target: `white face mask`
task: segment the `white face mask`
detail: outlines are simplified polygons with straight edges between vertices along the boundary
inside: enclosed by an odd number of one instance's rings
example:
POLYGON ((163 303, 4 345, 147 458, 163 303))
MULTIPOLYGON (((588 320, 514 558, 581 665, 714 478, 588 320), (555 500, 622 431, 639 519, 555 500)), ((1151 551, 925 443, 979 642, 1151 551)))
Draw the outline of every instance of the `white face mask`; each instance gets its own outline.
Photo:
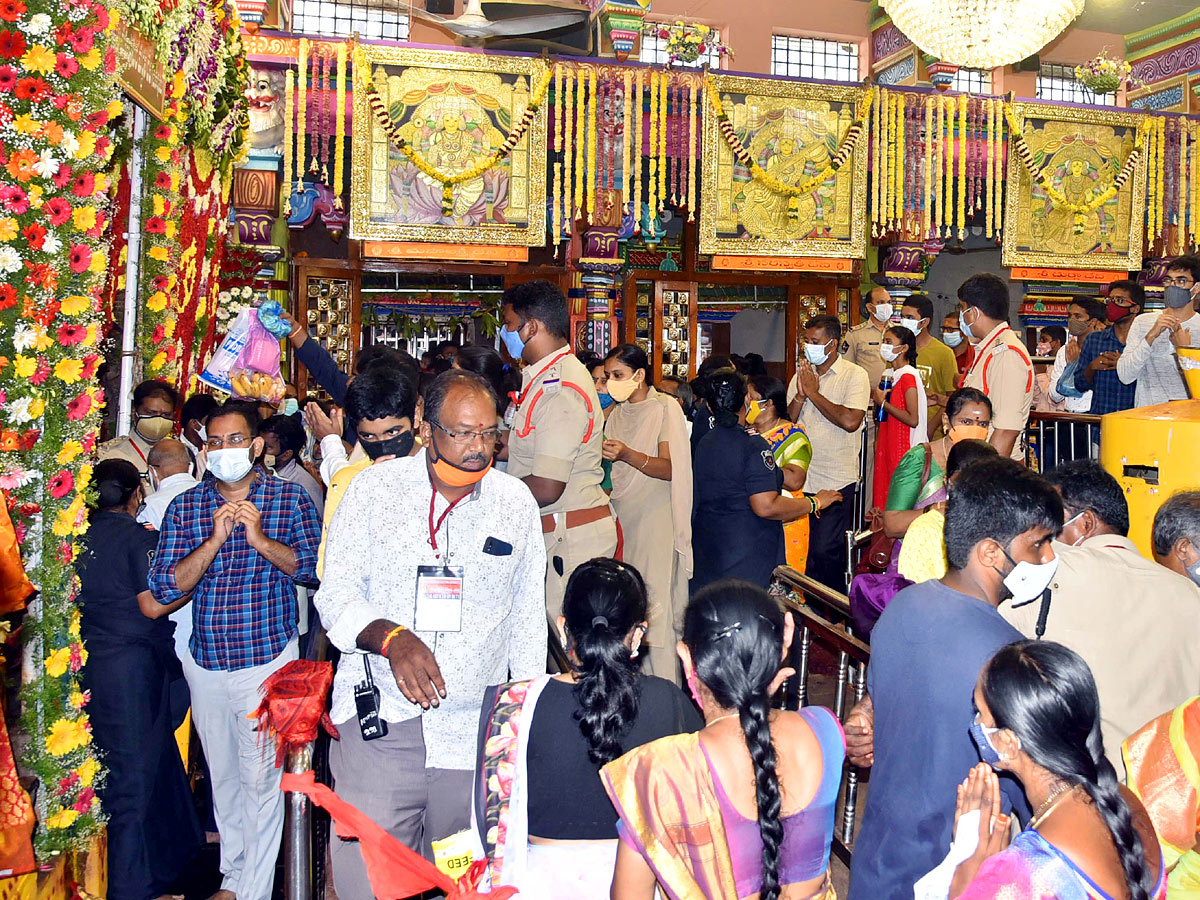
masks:
POLYGON ((832 339, 822 344, 816 344, 806 343, 804 349, 806 358, 811 365, 816 366, 822 365, 828 360, 828 347, 833 341, 832 339))
POLYGON ((226 483, 233 483, 239 481, 249 473, 253 464, 251 459, 249 446, 242 448, 225 448, 217 450, 210 450, 207 457, 207 468, 219 480, 226 483))
POLYGON ((901 318, 900 325, 908 329, 915 335, 917 335, 921 332, 923 319, 901 318))
POLYGON ((881 322, 888 321, 892 317, 894 310, 893 305, 889 303, 877 303, 875 307, 874 318, 881 322))
POLYGON ((890 344, 880 344, 880 355, 884 361, 892 362, 900 356, 899 348, 890 344))
POLYGON ((963 339, 962 333, 958 331, 949 331, 943 333, 942 341, 949 347, 954 348, 960 345, 963 339))
POLYGON ((1004 577, 1003 583, 1012 595, 1014 606, 1019 606, 1039 598, 1050 584, 1059 565, 1059 558, 1055 557, 1043 564, 1035 564, 1024 561, 1015 564, 1013 569, 1004 577))

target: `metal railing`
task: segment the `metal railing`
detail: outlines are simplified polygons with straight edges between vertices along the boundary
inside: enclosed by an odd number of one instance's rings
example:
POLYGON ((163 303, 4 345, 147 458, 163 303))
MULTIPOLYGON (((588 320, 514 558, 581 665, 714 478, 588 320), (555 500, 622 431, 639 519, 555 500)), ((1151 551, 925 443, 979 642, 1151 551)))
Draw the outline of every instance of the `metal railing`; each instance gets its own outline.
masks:
POLYGON ((1099 455, 1099 427, 1102 417, 1088 414, 1042 411, 1031 411, 1025 434, 1030 465, 1035 471, 1044 472, 1064 463, 1082 459, 1097 459, 1099 455))
MULTIPOLYGON (((779 566, 773 573, 770 592, 780 599, 795 618, 797 633, 793 640, 789 665, 795 667, 794 688, 786 684, 782 693, 785 708, 796 709, 810 703, 810 661, 814 644, 835 652, 837 661, 836 683, 831 709, 842 723, 851 709, 865 694, 870 647, 851 633, 849 601, 845 596, 787 566, 779 566)), ((853 849, 861 769, 847 762, 844 767, 841 788, 841 810, 835 821, 833 849, 848 866, 853 849)))

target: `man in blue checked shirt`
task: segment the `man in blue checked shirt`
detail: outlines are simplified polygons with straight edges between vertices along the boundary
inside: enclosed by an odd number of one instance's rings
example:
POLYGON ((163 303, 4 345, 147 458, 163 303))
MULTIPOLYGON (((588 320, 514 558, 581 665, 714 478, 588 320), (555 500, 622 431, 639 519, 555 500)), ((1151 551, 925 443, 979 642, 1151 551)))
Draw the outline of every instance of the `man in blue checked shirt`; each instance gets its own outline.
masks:
POLYGON ((207 468, 211 477, 173 500, 164 517, 158 550, 149 575, 150 589, 158 602, 168 604, 191 592, 194 625, 188 654, 182 662, 191 694, 193 716, 211 772, 215 816, 221 840, 222 887, 211 900, 270 900, 283 820, 283 796, 270 742, 263 742, 250 715, 260 703, 259 686, 268 675, 297 657, 297 611, 293 581, 313 580, 321 527, 316 508, 301 486, 268 475, 254 464, 264 450, 254 406, 231 401, 213 411, 207 420, 207 468))

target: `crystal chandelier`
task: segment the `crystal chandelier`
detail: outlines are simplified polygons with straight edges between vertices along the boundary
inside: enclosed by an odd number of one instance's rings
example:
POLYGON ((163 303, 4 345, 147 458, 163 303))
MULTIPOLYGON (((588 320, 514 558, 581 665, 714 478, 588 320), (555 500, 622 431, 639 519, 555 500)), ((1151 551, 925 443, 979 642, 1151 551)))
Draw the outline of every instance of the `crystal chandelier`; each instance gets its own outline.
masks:
POLYGON ((1084 0, 881 0, 881 5, 897 28, 922 50, 946 62, 972 68, 987 69, 1012 64, 1035 54, 1061 33, 1084 10, 1084 0))

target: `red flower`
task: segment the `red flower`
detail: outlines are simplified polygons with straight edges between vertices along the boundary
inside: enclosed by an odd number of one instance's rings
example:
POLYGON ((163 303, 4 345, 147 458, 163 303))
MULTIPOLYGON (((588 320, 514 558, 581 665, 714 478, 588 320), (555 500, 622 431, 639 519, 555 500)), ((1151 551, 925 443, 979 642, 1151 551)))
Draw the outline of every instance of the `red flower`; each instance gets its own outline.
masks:
MULTIPOLYGON (((68 403, 67 410, 68 419, 76 421, 80 421, 86 417, 92 408, 92 400, 86 391, 81 393, 68 403)), ((91 452, 87 446, 84 446, 85 451, 91 452)), ((91 442, 94 447, 94 436, 91 442)))
POLYGON ((58 786, 60 794, 64 794, 78 782, 79 778, 78 774, 73 771, 66 776, 60 779, 58 786))
POLYGON ((26 4, 20 0, 0 0, 0 19, 10 22, 17 22, 26 11, 26 4))
POLYGON ((18 31, 0 30, 0 57, 8 59, 15 59, 20 57, 25 53, 27 46, 24 34, 18 31))
POLYGON ((90 380, 94 375, 98 364, 100 360, 99 356, 95 354, 89 354, 83 358, 83 366, 80 377, 84 380, 90 380))
POLYGON ((155 189, 164 190, 170 189, 171 185, 171 178, 169 173, 165 171, 160 171, 156 173, 154 185, 155 189))
POLYGON ((45 382, 51 371, 51 367, 47 359, 43 356, 37 357, 37 365, 34 373, 29 379, 32 384, 39 386, 45 382))
POLYGON ((116 66, 115 49, 110 45, 105 51, 104 58, 104 69, 106 74, 112 76, 115 72, 116 66))
POLYGON ((49 481, 49 489, 52 496, 56 499, 61 499, 73 490, 75 483, 74 477, 68 470, 64 469, 56 473, 49 481))
POLYGON ((157 345, 165 339, 165 330, 164 326, 160 324, 155 329, 152 334, 152 344, 157 345))
POLYGON ((72 207, 68 200, 62 197, 56 197, 46 201, 43 206, 47 214, 48 221, 55 226, 59 226, 64 224, 70 220, 72 216, 72 207))
POLYGON ((91 263, 92 253, 91 249, 87 245, 77 244, 72 246, 68 256, 70 267, 73 272, 81 274, 88 269, 91 263))
POLYGON ((88 171, 84 171, 75 178, 71 188, 76 197, 83 198, 87 198, 92 196, 94 192, 94 175, 88 171))
POLYGON ((172 135, 172 127, 166 123, 156 128, 153 135, 156 140, 166 140, 172 135))
POLYGON ((35 264, 26 260, 26 266, 30 270, 25 279, 26 283, 39 286, 48 291, 53 291, 57 289, 58 277, 57 272, 51 265, 44 263, 35 264))
POLYGON ((96 222, 94 226, 85 232, 91 238, 98 240, 102 237, 106 228, 107 221, 107 217, 105 212, 101 210, 97 211, 96 222))
POLYGON ((166 291, 169 286, 169 280, 167 276, 155 276, 152 283, 156 291, 166 291))
POLYGON ((60 344, 64 346, 71 346, 80 343, 86 339, 88 330, 86 326, 77 324, 64 324, 57 329, 57 338, 60 344))
POLYGON ((96 28, 101 31, 107 29, 109 21, 109 14, 106 8, 101 3, 94 3, 92 9, 96 16, 96 28))
POLYGON ((0 311, 14 307, 17 302, 17 291, 12 285, 5 283, 0 285, 0 311))
POLYGON ((42 225, 35 223, 31 223, 23 229, 23 235, 33 249, 41 251, 47 231, 42 225))
POLYGON ((26 452, 33 449, 41 435, 40 429, 31 429, 20 435, 19 444, 21 450, 26 452))
POLYGON ((26 192, 21 188, 15 185, 11 185, 0 189, 0 200, 6 210, 17 215, 23 215, 29 209, 29 201, 26 192))
POLYGON ((107 109, 101 109, 88 117, 88 129, 94 131, 100 129, 109 122, 109 114, 107 109))
MULTIPOLYGON (((109 149, 112 145, 112 142, 110 138, 102 135, 97 139, 96 146, 96 154, 102 157, 107 156, 109 149)), ((106 111, 101 111, 102 113, 106 115, 106 111)))
POLYGON ((70 565, 74 558, 74 552, 71 547, 70 543, 66 541, 62 541, 59 545, 56 556, 59 564, 65 566, 70 565))
POLYGON ((36 78, 26 77, 18 80, 15 87, 15 94, 18 100, 31 100, 36 96, 37 90, 36 78))
POLYGON ((92 29, 88 28, 82 28, 67 37, 66 41, 77 54, 85 54, 94 46, 94 33, 92 29))
POLYGON ((166 222, 162 217, 156 216, 152 216, 147 220, 145 228, 146 232, 154 234, 165 234, 166 228, 166 222))
POLYGON ((72 23, 68 21, 64 21, 55 31, 57 44, 65 45, 69 36, 74 33, 74 27, 72 23))
POLYGON ((81 814, 85 814, 90 811, 95 795, 93 789, 89 787, 81 791, 75 803, 72 808, 81 814))
MULTIPOLYGON (((98 437, 98 430, 94 429, 87 433, 81 441, 81 445, 85 453, 91 454, 94 451, 98 437)), ((103 395, 101 390, 99 397, 98 402, 102 402, 103 395)))
POLYGON ((6 64, 0 67, 0 91, 7 93, 12 91, 16 82, 16 74, 15 69, 10 65, 6 64))
MULTIPOLYGON (((56 63, 55 70, 58 75, 64 79, 68 79, 75 75, 79 70, 79 65, 76 59, 72 56, 64 52, 59 52, 56 57, 56 63)), ((0 2, 5 2, 5 0, 0 0, 0 2)))
POLYGON ((72 171, 70 165, 61 164, 52 179, 53 183, 59 188, 65 188, 72 178, 72 171))

